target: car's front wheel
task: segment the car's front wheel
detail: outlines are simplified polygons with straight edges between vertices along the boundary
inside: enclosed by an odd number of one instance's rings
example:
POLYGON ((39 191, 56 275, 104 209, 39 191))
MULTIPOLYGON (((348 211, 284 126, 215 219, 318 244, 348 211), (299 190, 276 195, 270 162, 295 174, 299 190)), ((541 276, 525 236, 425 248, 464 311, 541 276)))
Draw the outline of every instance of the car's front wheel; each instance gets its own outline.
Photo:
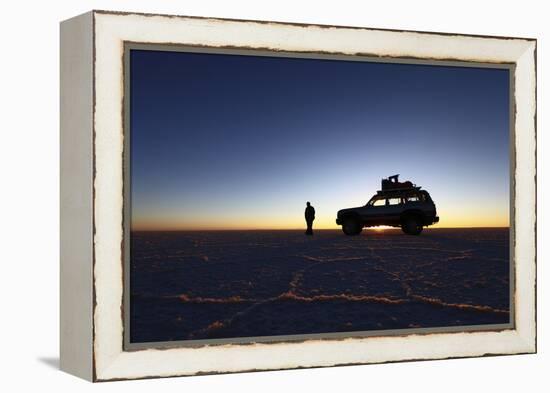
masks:
POLYGON ((346 218, 343 222, 342 227, 343 232, 347 235, 352 236, 360 234, 362 230, 362 226, 358 219, 351 217, 350 218, 346 218))
POLYGON ((422 232, 423 228, 422 220, 418 217, 413 216, 409 216, 404 219, 401 226, 403 232, 410 235, 418 235, 422 232))

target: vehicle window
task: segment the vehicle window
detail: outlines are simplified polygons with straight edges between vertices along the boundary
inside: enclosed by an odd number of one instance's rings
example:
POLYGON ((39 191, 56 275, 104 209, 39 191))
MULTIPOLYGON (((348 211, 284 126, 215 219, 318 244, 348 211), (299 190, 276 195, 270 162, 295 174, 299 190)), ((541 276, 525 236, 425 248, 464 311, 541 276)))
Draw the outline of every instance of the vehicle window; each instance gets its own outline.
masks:
POLYGON ((407 202, 424 202, 425 200, 425 196, 422 194, 416 194, 412 195, 409 195, 406 199, 407 202))
POLYGON ((388 201, 389 201, 389 205, 396 205, 401 204, 401 198, 389 198, 388 201))
POLYGON ((374 206, 385 206, 386 202, 386 199, 384 198, 379 198, 381 199, 377 199, 373 201, 372 201, 371 205, 374 206))

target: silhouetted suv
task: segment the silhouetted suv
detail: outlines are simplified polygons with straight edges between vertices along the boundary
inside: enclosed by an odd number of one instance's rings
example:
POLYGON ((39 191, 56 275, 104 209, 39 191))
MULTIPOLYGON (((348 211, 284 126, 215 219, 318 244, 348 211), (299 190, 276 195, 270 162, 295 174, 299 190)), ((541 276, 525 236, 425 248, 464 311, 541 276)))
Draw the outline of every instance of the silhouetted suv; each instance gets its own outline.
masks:
POLYGON ((428 192, 410 182, 398 183, 398 174, 382 180, 382 189, 373 196, 365 206, 345 209, 338 211, 336 223, 342 226, 342 230, 347 235, 358 235, 364 227, 383 226, 401 227, 404 233, 412 235, 419 235, 425 226, 431 225, 439 221, 435 205, 428 192))

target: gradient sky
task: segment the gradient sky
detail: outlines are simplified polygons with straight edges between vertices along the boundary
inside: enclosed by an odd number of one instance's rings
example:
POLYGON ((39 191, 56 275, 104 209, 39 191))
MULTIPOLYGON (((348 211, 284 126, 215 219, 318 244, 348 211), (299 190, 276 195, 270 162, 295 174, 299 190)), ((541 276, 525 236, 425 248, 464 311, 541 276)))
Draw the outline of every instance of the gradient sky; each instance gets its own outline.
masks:
POLYGON ((410 180, 429 191, 436 204, 440 218, 439 227, 488 227, 509 225, 509 70, 498 69, 413 65, 154 51, 131 50, 131 188, 133 229, 268 229, 303 228, 305 202, 310 200, 316 211, 315 228, 335 228, 336 210, 365 204, 380 187, 380 178, 399 173, 401 180, 410 180))

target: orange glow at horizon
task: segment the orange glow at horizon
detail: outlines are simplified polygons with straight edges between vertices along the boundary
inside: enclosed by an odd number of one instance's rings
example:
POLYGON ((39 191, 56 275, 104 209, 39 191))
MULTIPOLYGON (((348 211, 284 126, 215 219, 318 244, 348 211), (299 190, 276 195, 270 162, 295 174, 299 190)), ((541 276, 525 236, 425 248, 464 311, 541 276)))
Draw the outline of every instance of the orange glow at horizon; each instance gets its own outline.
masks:
MULTIPOLYGON (((260 221, 254 217, 243 217, 239 219, 229 220, 225 217, 220 220, 209 218, 201 220, 191 220, 175 216, 161 220, 134 220, 130 228, 137 231, 188 230, 298 230, 305 229, 305 220, 298 218, 285 216, 273 217, 260 221)), ((441 221, 429 228, 471 228, 510 227, 508 215, 489 211, 466 215, 455 212, 437 211, 441 221)), ((318 216, 314 222, 314 229, 340 229, 340 226, 336 225, 334 217, 318 216)), ((391 227, 380 226, 371 229, 382 231, 391 227)))
MULTIPOLYGON (((259 203, 239 206, 211 205, 207 207, 200 205, 195 209, 182 205, 159 205, 142 215, 133 212, 131 219, 131 230, 138 230, 274 230, 298 230, 305 229, 304 209, 305 205, 291 198, 284 200, 281 196, 271 199, 264 199, 259 203)), ((470 194, 458 195, 454 193, 444 193, 438 190, 431 194, 435 202, 440 221, 429 228, 442 228, 509 227, 510 223, 509 203, 506 195, 501 195, 497 198, 470 194)), ((371 193, 360 190, 348 194, 345 190, 325 194, 311 202, 317 212, 313 229, 341 229, 335 222, 337 211, 343 208, 362 206, 370 199, 371 193)), ((299 199, 307 200, 304 196, 299 199)))

